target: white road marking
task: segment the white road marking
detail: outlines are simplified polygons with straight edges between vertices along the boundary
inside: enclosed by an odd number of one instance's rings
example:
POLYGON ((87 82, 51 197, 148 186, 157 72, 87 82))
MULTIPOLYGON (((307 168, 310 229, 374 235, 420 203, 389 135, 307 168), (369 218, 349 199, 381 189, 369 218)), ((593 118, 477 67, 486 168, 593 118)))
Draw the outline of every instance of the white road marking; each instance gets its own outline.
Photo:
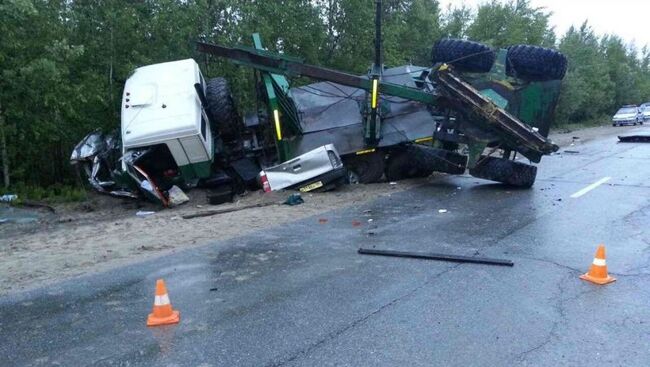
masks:
POLYGON ((578 198, 586 194, 590 191, 598 187, 611 179, 611 177, 605 177, 601 179, 578 191, 571 195, 570 197, 573 198, 578 198))

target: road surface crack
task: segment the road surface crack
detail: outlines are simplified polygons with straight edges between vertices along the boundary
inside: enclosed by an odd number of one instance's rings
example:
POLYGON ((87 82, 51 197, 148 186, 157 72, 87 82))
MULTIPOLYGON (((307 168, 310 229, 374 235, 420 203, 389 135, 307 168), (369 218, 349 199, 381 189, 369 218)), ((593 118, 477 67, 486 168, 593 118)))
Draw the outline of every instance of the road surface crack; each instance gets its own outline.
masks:
MULTIPOLYGON (((581 297, 586 294, 597 292, 598 288, 589 289, 589 290, 577 293, 568 297, 565 297, 566 289, 562 286, 568 278, 573 278, 574 274, 569 274, 559 280, 557 285, 559 290, 556 303, 552 306, 560 317, 556 320, 554 320, 546 337, 539 343, 517 355, 516 360, 523 362, 529 354, 533 353, 543 348, 554 340, 553 339, 558 337, 558 328, 563 324, 567 322, 568 318, 566 314, 566 308, 567 304, 581 297)), ((552 263, 558 266, 574 271, 575 269, 549 261, 536 259, 531 260, 535 260, 552 263)))
POLYGON ((289 357, 283 360, 267 364, 266 367, 280 367, 292 362, 310 353, 326 343, 355 328, 386 309, 413 295, 425 287, 431 284, 442 276, 461 266, 463 264, 455 264, 435 275, 423 283, 404 294, 391 300, 380 307, 342 327, 329 333, 319 340, 298 351, 289 357))

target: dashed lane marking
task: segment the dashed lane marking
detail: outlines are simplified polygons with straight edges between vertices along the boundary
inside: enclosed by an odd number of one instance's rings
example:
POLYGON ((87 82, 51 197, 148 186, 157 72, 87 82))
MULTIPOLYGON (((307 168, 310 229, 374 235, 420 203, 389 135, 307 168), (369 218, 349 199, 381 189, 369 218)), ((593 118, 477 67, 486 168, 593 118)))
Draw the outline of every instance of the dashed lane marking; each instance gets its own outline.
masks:
POLYGON ((595 182, 576 192, 569 197, 573 198, 578 198, 586 194, 596 188, 605 183, 611 179, 611 177, 605 177, 595 182))

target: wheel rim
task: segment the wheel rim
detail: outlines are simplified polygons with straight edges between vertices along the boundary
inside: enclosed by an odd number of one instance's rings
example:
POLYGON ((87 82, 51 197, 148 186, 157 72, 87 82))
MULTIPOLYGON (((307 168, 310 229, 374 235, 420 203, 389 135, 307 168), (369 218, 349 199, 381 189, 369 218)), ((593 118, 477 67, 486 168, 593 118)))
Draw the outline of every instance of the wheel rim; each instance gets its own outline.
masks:
POLYGON ((348 182, 351 184, 359 184, 360 182, 359 177, 355 171, 349 170, 348 173, 348 182))

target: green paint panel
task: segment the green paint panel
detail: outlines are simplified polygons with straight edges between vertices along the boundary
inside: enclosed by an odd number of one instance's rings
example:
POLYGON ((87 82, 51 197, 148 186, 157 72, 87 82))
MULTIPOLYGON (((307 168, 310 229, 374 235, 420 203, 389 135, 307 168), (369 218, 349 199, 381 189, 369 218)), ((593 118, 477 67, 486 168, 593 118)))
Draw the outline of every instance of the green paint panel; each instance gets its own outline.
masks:
POLYGON ((479 91, 481 94, 499 107, 503 109, 505 109, 508 105, 508 100, 503 97, 495 91, 492 89, 487 89, 479 91))
POLYGON ((193 163, 189 164, 178 167, 180 171, 182 176, 185 180, 189 180, 199 178, 206 178, 211 176, 212 170, 212 161, 203 161, 205 162, 193 163))

